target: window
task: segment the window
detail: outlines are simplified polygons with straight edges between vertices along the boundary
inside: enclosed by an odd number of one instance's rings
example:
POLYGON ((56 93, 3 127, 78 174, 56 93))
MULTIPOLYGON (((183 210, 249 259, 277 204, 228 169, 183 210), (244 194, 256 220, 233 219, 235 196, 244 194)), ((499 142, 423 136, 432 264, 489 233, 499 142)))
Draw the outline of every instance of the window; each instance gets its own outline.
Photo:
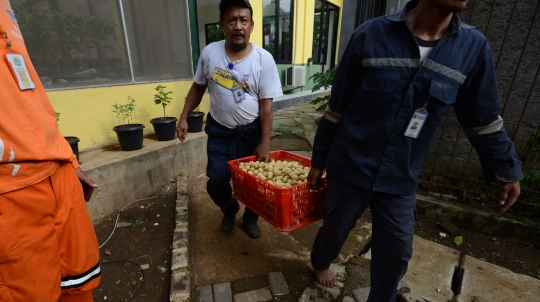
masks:
POLYGON ((65 88, 153 81, 168 79, 187 79, 192 77, 191 59, 186 5, 181 1, 166 0, 156 1, 132 0, 85 0, 10 0, 25 40, 30 57, 45 88, 65 88))
POLYGON ((339 8, 336 6, 323 0, 315 0, 314 24, 313 39, 313 54, 312 52, 313 63, 323 65, 323 71, 332 68, 335 64, 337 41, 337 35, 339 16, 338 17, 339 8))
POLYGON ((205 37, 206 45, 215 42, 225 39, 224 34, 220 29, 219 27, 219 23, 212 23, 208 24, 205 24, 205 37))
POLYGON ((291 63, 292 59, 292 38, 293 0, 263 0, 263 48, 271 53, 277 63, 291 63))

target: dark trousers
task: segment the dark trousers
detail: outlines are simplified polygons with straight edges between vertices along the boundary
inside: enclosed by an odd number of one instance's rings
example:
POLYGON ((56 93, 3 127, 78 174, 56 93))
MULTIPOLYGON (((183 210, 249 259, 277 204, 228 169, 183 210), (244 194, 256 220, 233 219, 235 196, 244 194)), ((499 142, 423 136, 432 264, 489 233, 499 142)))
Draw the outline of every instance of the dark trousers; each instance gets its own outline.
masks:
MULTIPOLYGON (((205 131, 208 135, 207 150, 208 161, 207 168, 207 175, 209 179, 207 183, 207 191, 215 204, 219 206, 224 215, 233 216, 239 211, 239 203, 232 195, 232 188, 230 184, 231 178, 231 173, 227 163, 228 161, 240 158, 254 155, 254 151, 261 141, 260 121, 258 119, 250 124, 236 129, 230 129, 223 126, 218 123, 208 114, 205 131)), ((250 209, 246 207, 243 217, 244 224, 256 224, 259 216, 250 209)))
POLYGON ((408 267, 408 262, 412 255, 412 244, 416 221, 415 212, 416 194, 404 195, 387 194, 364 189, 328 175, 327 187, 323 196, 323 200, 325 208, 324 222, 316 237, 311 255, 313 269, 322 270, 328 269, 332 261, 336 259, 350 232, 366 208, 370 206, 372 216, 371 269, 371 289, 368 302, 394 302, 398 283, 406 272, 408 267))

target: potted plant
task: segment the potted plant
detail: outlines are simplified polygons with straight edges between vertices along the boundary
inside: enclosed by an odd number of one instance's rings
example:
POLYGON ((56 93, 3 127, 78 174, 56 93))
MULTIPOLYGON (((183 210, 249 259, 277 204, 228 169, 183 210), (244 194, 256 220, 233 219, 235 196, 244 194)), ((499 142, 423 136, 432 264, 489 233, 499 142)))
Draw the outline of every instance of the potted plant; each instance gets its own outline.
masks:
MULTIPOLYGON (((188 125, 188 132, 193 133, 202 131, 203 121, 203 120, 205 113, 200 111, 199 112, 198 105, 194 110, 188 117, 187 121, 188 125)), ((187 96, 184 97, 184 103, 187 99, 187 96)))
POLYGON ((173 140, 176 136, 176 126, 177 118, 173 117, 166 117, 166 109, 167 105, 171 103, 172 97, 169 96, 174 92, 170 91, 166 92, 165 90, 166 86, 159 85, 154 89, 158 92, 154 96, 154 101, 156 105, 162 105, 164 114, 163 117, 155 118, 150 120, 154 128, 154 131, 158 141, 164 141, 173 140))
POLYGON ((134 123, 134 118, 135 102, 137 101, 130 96, 128 96, 129 103, 125 104, 116 104, 112 105, 115 110, 111 111, 115 113, 118 120, 121 124, 114 127, 113 129, 116 133, 121 146, 124 151, 129 151, 141 149, 143 145, 143 131, 144 125, 142 124, 134 123))
MULTIPOLYGON (((80 140, 78 137, 72 136, 67 136, 63 137, 65 138, 71 147, 73 154, 75 154, 77 159, 78 162, 79 160, 79 155, 78 142, 80 142, 80 140)), ((61 113, 55 111, 57 122, 58 123, 61 113)))

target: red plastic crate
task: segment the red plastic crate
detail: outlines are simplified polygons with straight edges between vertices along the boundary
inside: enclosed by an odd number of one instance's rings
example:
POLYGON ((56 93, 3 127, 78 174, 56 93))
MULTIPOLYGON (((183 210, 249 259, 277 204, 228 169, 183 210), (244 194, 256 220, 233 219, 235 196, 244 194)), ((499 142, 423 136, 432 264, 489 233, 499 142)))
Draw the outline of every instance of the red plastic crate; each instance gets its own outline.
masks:
MULTIPOLYGON (((251 162, 256 160, 255 156, 251 156, 243 158, 229 161, 228 164, 231 172, 235 198, 247 206, 279 231, 286 232, 294 230, 321 219, 323 215, 323 207, 321 195, 325 187, 315 192, 310 192, 310 186, 309 182, 286 188, 280 188, 254 176, 242 170, 238 166, 240 162, 251 162)), ((304 166, 310 166, 311 159, 286 151, 274 151, 270 153, 271 159, 278 160, 294 161, 299 162, 304 166)))

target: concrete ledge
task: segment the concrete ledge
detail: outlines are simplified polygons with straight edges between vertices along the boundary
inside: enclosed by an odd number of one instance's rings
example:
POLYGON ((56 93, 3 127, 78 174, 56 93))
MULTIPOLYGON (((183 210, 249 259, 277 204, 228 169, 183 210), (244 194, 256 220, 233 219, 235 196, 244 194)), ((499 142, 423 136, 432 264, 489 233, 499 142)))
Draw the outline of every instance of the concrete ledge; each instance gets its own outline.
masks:
POLYGON ((442 222, 449 221, 461 229, 477 232, 502 238, 520 239, 535 244, 540 244, 540 221, 531 217, 526 218, 510 213, 500 214, 496 208, 491 208, 474 204, 470 204, 458 201, 444 200, 422 195, 417 195, 417 206, 418 212, 427 217, 433 217, 442 222))
POLYGON ((538 301, 540 294, 540 280, 523 275, 515 273, 509 270, 464 254, 461 265, 464 271, 462 283, 459 294, 456 297, 456 302, 481 301, 503 302, 504 301, 538 301))
POLYGON ((85 171, 86 175, 95 181, 99 186, 94 192, 91 201, 87 204, 90 216, 94 221, 118 210, 131 201, 154 194, 158 195, 163 187, 169 184, 170 180, 182 173, 186 175, 198 175, 204 173, 207 161, 206 152, 207 135, 203 132, 188 134, 188 138, 183 144, 179 140, 165 141, 159 141, 149 138, 144 139, 142 149, 134 151, 122 151, 119 145, 90 150, 80 154, 81 168, 85 171))
POLYGON ((292 94, 286 94, 273 100, 273 111, 278 111, 290 107, 319 96, 325 94, 330 93, 330 89, 327 90, 321 89, 315 92, 308 91, 300 92, 292 94))

